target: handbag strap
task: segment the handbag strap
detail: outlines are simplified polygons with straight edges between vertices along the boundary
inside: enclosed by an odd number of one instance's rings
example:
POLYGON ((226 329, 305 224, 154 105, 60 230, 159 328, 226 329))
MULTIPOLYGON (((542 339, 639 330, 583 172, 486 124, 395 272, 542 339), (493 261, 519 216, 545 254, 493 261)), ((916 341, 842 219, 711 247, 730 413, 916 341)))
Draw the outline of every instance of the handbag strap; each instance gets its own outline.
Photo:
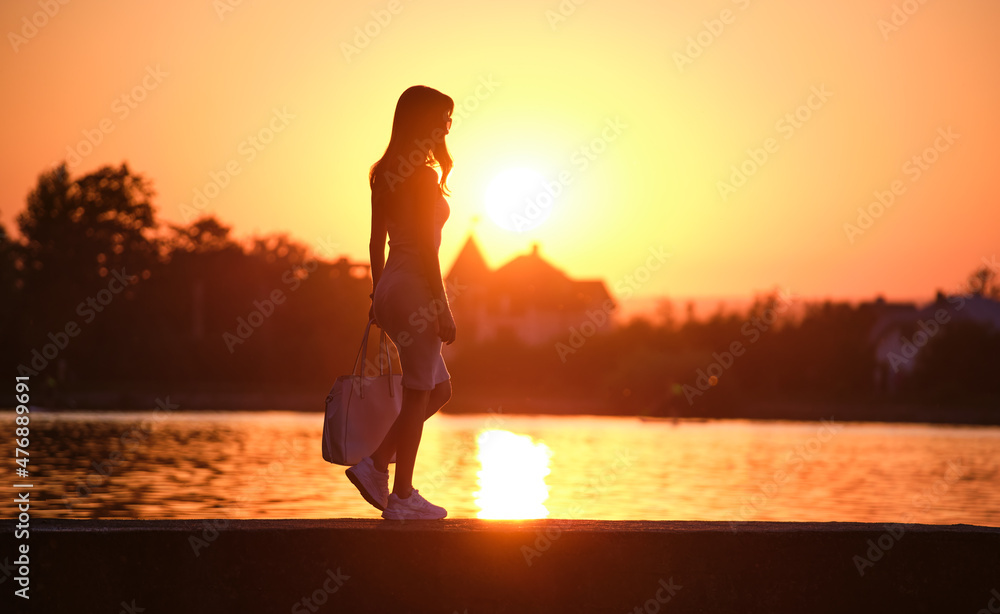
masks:
MULTIPOLYGON (((378 359, 379 365, 379 375, 385 375, 384 367, 387 363, 388 376, 387 380, 390 397, 395 397, 393 382, 392 360, 389 351, 389 345, 395 346, 388 337, 387 333, 382 329, 380 334, 378 359)), ((364 368, 367 361, 367 349, 370 331, 374 320, 369 320, 365 328, 361 343, 352 372, 352 376, 360 378, 359 396, 364 399, 364 368)), ((400 359, 398 346, 396 349, 397 359, 400 359)))
POLYGON ((379 363, 380 375, 383 375, 383 367, 382 356, 384 356, 384 363, 387 367, 389 377, 387 379, 389 390, 389 397, 395 397, 395 388, 393 385, 393 378, 392 359, 389 350, 390 346, 395 347, 396 351, 397 359, 401 360, 398 349, 388 336, 383 328, 380 337, 380 348, 379 363))
POLYGON ((363 375, 363 369, 370 330, 370 329, 375 320, 370 320, 367 324, 365 328, 360 347, 356 356, 356 360, 351 373, 353 375, 363 375), (359 371, 359 366, 361 367, 361 371, 359 371))

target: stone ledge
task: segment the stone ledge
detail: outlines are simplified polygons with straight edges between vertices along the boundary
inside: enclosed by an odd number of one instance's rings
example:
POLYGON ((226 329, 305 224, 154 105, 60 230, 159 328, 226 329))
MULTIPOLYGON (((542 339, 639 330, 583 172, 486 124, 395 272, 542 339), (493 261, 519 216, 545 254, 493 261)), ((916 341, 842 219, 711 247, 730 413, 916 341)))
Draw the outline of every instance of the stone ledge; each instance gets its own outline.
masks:
MULTIPOLYGON (((959 525, 890 525, 853 523, 687 522, 556 520, 510 521, 453 520, 397 523, 366 519, 206 520, 71 520, 34 519, 31 523, 31 610, 17 598, 13 612, 119 612, 133 605, 149 613, 248 612, 431 612, 449 614, 560 612, 782 612, 977 612, 992 605, 1000 609, 1000 528, 959 525), (855 557, 876 558, 860 575, 855 557)), ((0 560, 15 558, 14 519, 0 520, 0 560)), ((3 583, 6 603, 15 589, 9 576, 3 583)))

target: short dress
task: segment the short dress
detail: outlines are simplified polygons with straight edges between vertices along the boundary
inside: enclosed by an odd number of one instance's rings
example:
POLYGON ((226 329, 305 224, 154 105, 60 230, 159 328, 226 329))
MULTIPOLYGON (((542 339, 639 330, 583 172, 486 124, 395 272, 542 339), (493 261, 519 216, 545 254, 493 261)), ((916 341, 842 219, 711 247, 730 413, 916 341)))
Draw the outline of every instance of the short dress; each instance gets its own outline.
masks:
MULTIPOLYGON (((450 376, 441 352, 443 344, 435 329, 437 314, 444 306, 435 300, 419 259, 417 226, 409 214, 415 211, 415 203, 406 202, 406 196, 398 193, 398 198, 386 212, 389 252, 385 266, 374 292, 373 301, 374 312, 379 325, 388 335, 399 351, 403 386, 418 390, 431 390, 438 384, 448 381, 450 376)), ((434 244, 436 257, 441 241, 441 230, 450 213, 450 208, 443 195, 439 195, 434 207, 435 223, 434 244)))

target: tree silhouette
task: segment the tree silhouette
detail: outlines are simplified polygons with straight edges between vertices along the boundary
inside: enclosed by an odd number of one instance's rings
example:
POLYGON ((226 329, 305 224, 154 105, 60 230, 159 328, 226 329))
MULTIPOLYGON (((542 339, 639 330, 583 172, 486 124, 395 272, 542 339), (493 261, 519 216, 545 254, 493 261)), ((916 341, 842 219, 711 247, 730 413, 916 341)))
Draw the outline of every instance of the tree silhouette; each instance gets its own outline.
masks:
POLYGON ((114 271, 125 270, 125 276, 146 275, 157 259, 156 245, 147 235, 156 227, 153 210, 149 200, 153 193, 145 178, 132 173, 124 163, 118 168, 107 166, 76 180, 71 179, 64 164, 40 176, 37 186, 28 197, 27 209, 16 218, 24 241, 21 250, 25 290, 53 307, 67 301, 79 300, 107 285, 106 277, 114 271))
MULTIPOLYGON (((172 225, 158 235, 150 184, 122 163, 73 180, 64 165, 41 174, 18 221, 22 239, 14 240, 0 225, 0 341, 5 349, 0 362, 10 373, 27 362, 44 375, 43 402, 73 407, 80 390, 97 390, 111 407, 135 406, 141 392, 165 388, 181 393, 229 393, 258 395, 266 391, 322 398, 333 378, 350 370, 368 310, 371 282, 367 265, 315 253, 283 233, 237 241, 230 227, 215 217, 203 217, 186 226, 172 225), (125 287, 112 283, 117 274, 143 280, 125 287)), ((635 318, 625 325, 594 335, 564 360, 552 345, 527 346, 512 334, 477 343, 461 337, 453 347, 449 367, 459 386, 452 407, 478 410, 504 399, 537 410, 552 399, 551 411, 569 412, 602 406, 612 413, 747 417, 766 415, 759 408, 773 401, 788 401, 807 417, 823 402, 862 403, 875 398, 874 374, 877 366, 870 332, 886 312, 884 301, 857 305, 829 301, 791 306, 773 291, 756 297, 749 309, 731 312, 722 307, 708 318, 696 319, 690 302, 682 323, 670 301, 661 301, 655 319, 635 318), (708 372, 722 374, 690 399, 685 391, 708 372)), ((920 352, 916 369, 899 391, 877 400, 908 400, 958 406, 965 403, 994 404, 1000 393, 993 375, 999 367, 1000 335, 990 325, 955 321, 920 352)), ((996 272, 986 265, 968 276, 967 291, 982 297, 1000 298, 996 272)))
MULTIPOLYGON (((17 268, 17 250, 18 246, 9 236, 4 226, 0 224, 0 340, 7 353, 14 349, 16 332, 19 328, 19 314, 21 306, 20 278, 17 268)), ((6 360, 1 363, 5 367, 11 366, 6 360)))
POLYGON ((169 241, 168 247, 170 256, 182 252, 201 254, 227 250, 240 250, 239 244, 230 238, 231 228, 222 224, 213 216, 207 216, 198 219, 187 227, 172 225, 170 227, 173 234, 169 241))
POLYGON ((1000 283, 994 270, 987 266, 983 266, 974 271, 969 277, 967 283, 967 289, 973 295, 995 299, 1000 299, 1000 283))

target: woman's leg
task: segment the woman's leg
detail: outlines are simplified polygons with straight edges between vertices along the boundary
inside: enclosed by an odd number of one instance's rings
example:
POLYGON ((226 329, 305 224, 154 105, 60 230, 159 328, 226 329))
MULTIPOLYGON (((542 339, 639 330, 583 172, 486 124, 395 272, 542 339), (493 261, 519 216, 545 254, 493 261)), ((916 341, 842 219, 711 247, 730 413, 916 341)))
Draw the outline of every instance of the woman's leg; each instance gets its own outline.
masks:
MULTIPOLYGON (((395 428, 397 419, 379 447, 371 456, 376 469, 383 471, 387 470, 389 461, 396 452, 398 445, 395 428)), ((450 400, 452 392, 451 379, 436 385, 432 391, 417 391, 417 392, 429 392, 424 421, 434 414, 450 400)), ((405 387, 403 403, 406 404, 405 387)))
POLYGON ((429 399, 425 420, 433 415, 450 400, 452 393, 452 387, 450 379, 436 385, 432 391, 429 399))
POLYGON ((417 390, 403 387, 403 395, 400 413, 379 447, 371 456, 376 469, 383 471, 387 469, 388 463, 394 452, 396 456, 396 471, 394 480, 393 493, 402 498, 408 497, 412 489, 412 480, 416 456, 422 434, 423 424, 427 416, 429 400, 433 391, 427 390, 417 390))

